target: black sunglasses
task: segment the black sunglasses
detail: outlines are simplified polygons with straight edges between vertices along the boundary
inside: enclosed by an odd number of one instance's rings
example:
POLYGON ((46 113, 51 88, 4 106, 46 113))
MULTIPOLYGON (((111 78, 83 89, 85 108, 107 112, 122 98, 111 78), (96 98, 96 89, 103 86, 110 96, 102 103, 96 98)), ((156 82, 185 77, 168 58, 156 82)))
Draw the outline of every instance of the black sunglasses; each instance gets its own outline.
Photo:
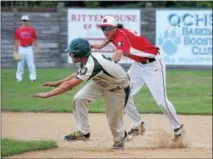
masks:
POLYGON ((101 26, 101 30, 104 32, 105 30, 107 32, 113 29, 115 26, 101 26))

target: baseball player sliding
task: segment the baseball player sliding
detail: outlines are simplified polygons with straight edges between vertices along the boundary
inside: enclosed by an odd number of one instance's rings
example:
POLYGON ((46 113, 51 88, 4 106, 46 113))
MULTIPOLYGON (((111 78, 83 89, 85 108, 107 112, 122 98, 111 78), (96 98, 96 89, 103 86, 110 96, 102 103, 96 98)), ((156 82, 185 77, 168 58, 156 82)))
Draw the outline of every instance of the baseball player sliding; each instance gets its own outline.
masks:
POLYGON ((46 98, 58 95, 70 90, 80 84, 84 81, 89 81, 89 83, 76 94, 73 100, 73 114, 76 121, 78 131, 66 136, 65 135, 65 140, 71 141, 82 140, 88 140, 90 137, 90 133, 88 121, 88 105, 97 98, 104 97, 106 105, 106 112, 108 123, 112 133, 114 143, 112 147, 114 149, 119 149, 124 147, 125 140, 127 136, 125 129, 124 131, 123 118, 124 108, 127 104, 130 92, 130 80, 126 72, 121 66, 110 59, 101 54, 92 55, 90 52, 90 45, 88 41, 80 38, 77 38, 72 41, 69 47, 66 51, 71 57, 74 63, 80 62, 81 68, 75 73, 62 80, 55 82, 48 82, 44 84, 44 86, 57 87, 51 91, 46 93, 40 93, 33 95, 33 97, 46 98))
MULTIPOLYGON (((125 28, 121 24, 117 24, 114 18, 110 16, 107 16, 102 19, 102 23, 98 26, 103 32, 106 38, 105 42, 99 45, 97 44, 91 45, 92 48, 98 49, 102 48, 111 42, 115 45, 116 49, 115 53, 111 56, 114 61, 119 61, 123 55, 135 61, 131 66, 128 72, 130 78, 133 83, 132 94, 133 95, 137 94, 143 86, 145 84, 146 84, 155 100, 157 104, 168 118, 174 131, 174 137, 173 141, 176 141, 180 139, 185 136, 183 125, 179 121, 177 117, 176 111, 172 103, 167 99, 165 72, 166 74, 165 66, 163 62, 159 52, 159 48, 154 46, 143 36, 139 35, 135 32, 129 30, 125 28), (139 51, 139 53, 135 53, 132 49, 139 51)), ((130 119, 131 123, 131 129, 128 133, 129 140, 130 139, 145 132, 144 123, 141 118, 137 110, 132 97, 131 95, 129 102, 124 110, 130 119)))

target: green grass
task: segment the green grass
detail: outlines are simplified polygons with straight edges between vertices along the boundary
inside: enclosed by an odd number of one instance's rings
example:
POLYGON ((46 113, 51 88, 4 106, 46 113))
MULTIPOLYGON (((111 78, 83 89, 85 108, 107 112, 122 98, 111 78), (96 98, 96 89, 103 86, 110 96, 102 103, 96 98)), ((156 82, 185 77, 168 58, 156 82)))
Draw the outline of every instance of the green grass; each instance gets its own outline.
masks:
POLYGON ((1 149, 2 157, 8 156, 16 154, 21 154, 28 151, 42 150, 43 149, 53 148, 57 147, 57 146, 55 141, 47 141, 43 140, 39 141, 25 141, 12 139, 4 138, 5 139, 1 139, 1 144, 2 148, 1 149))
MULTIPOLYGON (((2 111, 27 111, 40 112, 38 111, 47 112, 71 112, 72 108, 72 101, 73 97, 78 90, 82 88, 82 86, 86 84, 86 82, 70 91, 59 96, 54 97, 46 99, 31 98, 32 94, 40 92, 45 92, 51 90, 51 88, 46 88, 42 87, 42 83, 49 81, 53 81, 61 79, 67 76, 73 72, 73 69, 61 68, 53 69, 37 69, 38 76, 38 80, 34 83, 30 82, 28 78, 28 72, 29 71, 25 70, 24 81, 19 83, 16 82, 15 77, 15 69, 2 69, 2 111)), ((167 71, 167 92, 169 100, 174 104, 178 113, 185 114, 212 114, 212 70, 177 70, 171 69, 167 71)), ((157 113, 161 112, 159 108, 156 104, 146 86, 135 96, 135 102, 140 112, 144 112, 157 113)), ((104 103, 103 99, 97 99, 90 107, 90 112, 104 112, 105 110, 104 103)))

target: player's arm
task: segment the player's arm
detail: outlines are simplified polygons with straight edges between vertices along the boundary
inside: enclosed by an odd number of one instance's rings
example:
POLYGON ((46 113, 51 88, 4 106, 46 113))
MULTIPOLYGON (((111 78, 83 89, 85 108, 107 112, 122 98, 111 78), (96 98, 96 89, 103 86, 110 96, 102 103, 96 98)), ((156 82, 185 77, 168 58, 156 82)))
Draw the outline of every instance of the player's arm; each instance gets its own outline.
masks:
POLYGON ((46 98, 59 95, 70 90, 75 87, 82 83, 83 81, 77 78, 73 78, 73 79, 63 82, 63 83, 51 91, 46 93, 40 93, 33 95, 33 97, 40 98, 46 98))
POLYGON ((14 54, 17 53, 18 53, 19 41, 20 37, 19 36, 18 30, 16 30, 15 33, 14 37, 15 41, 14 46, 14 54))
POLYGON ((20 40, 15 40, 14 51, 14 53, 18 53, 19 41, 20 40))
POLYGON ((90 44, 91 48, 97 49, 101 49, 107 45, 111 42, 109 39, 107 39, 101 44, 91 44, 91 46, 90 44))
POLYGON ((114 54, 112 56, 112 60, 117 62, 120 61, 121 57, 122 59, 123 54, 123 50, 116 50, 114 54))
POLYGON ((39 49, 37 36, 36 32, 33 28, 33 41, 35 48, 37 54, 39 54, 39 49))
POLYGON ((77 75, 77 73, 75 73, 71 74, 70 76, 68 76, 65 78, 61 80, 53 82, 47 82, 42 85, 44 86, 53 87, 57 87, 63 83, 63 82, 68 81, 76 77, 77 75))
POLYGON ((112 56, 112 60, 116 61, 116 62, 120 61, 123 55, 126 56, 127 56, 130 51, 130 48, 131 46, 126 38, 127 37, 122 36, 124 37, 120 37, 120 39, 116 42, 115 47, 116 45, 116 50, 112 56))

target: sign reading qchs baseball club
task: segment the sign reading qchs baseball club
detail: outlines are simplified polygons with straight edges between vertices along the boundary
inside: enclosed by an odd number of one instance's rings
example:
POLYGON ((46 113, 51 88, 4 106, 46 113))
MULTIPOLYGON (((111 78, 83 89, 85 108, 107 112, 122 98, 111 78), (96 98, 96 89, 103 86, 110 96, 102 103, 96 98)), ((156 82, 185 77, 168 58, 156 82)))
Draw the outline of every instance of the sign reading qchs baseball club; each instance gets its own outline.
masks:
POLYGON ((202 9, 196 10, 194 9, 180 10, 161 9, 156 11, 156 44, 160 49, 160 51, 163 55, 164 60, 167 65, 195 65, 212 66, 212 10, 208 9, 202 9))
MULTIPOLYGON (((71 40, 72 40, 79 37, 87 39, 90 43, 91 44, 102 44, 105 39, 103 32, 99 29, 97 28, 97 24, 100 24, 103 17, 106 16, 113 16, 117 22, 123 24, 125 28, 136 31, 136 32, 140 34, 140 10, 138 9, 127 9, 129 10, 121 9, 88 9, 86 8, 82 9, 78 9, 74 8, 76 9, 68 9, 68 45, 70 44, 71 40)), ((108 56, 109 56, 110 58, 115 50, 114 46, 111 44, 109 44, 100 50, 92 50, 92 52, 99 53, 103 53, 108 56)), ((133 63, 131 62, 133 61, 126 57, 123 57, 120 62, 121 63, 133 63)), ((72 61, 70 57, 68 57, 68 63, 72 63, 72 61)))

